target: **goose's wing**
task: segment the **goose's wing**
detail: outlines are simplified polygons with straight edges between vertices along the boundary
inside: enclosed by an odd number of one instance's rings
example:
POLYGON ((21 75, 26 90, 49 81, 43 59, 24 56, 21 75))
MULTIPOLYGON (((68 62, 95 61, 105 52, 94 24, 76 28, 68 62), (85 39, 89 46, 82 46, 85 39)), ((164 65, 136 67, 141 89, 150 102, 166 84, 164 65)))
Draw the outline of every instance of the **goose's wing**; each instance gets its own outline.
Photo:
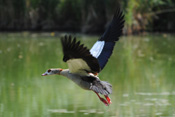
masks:
POLYGON ((72 39, 71 35, 70 37, 66 36, 61 38, 62 47, 64 56, 63 59, 64 62, 67 62, 69 69, 71 73, 83 74, 92 73, 96 74, 96 73, 100 72, 100 67, 97 59, 91 55, 89 49, 82 44, 80 44, 80 41, 76 41, 76 38, 72 39))
POLYGON ((112 21, 109 26, 101 37, 93 46, 90 51, 91 54, 96 58, 97 58, 101 69, 102 70, 108 61, 108 60, 111 55, 113 51, 114 45, 115 47, 115 42, 118 41, 120 36, 121 36, 123 27, 124 27, 124 16, 121 10, 120 9, 119 7, 116 11, 112 21))

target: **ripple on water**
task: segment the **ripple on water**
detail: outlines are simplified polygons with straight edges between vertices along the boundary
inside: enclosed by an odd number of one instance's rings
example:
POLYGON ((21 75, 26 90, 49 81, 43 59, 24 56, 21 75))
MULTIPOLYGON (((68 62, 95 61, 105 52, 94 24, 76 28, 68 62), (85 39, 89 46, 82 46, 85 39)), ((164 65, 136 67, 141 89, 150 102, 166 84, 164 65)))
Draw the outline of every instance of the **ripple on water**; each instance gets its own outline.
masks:
MULTIPOLYGON (((90 109, 88 110, 79 110, 79 112, 81 112, 85 114, 85 115, 93 113, 99 114, 103 114, 104 112, 103 111, 99 111, 95 109, 90 109)), ((69 111, 66 109, 50 109, 47 111, 54 113, 75 113, 75 111, 69 111)))
POLYGON ((171 95, 175 95, 174 91, 173 93, 168 92, 156 93, 149 93, 139 92, 134 94, 139 95, 147 96, 158 95, 167 95, 167 96, 171 95))
POLYGON ((79 112, 81 112, 85 114, 86 115, 91 113, 102 114, 105 112, 94 109, 89 109, 87 110, 79 110, 79 112))
POLYGON ((151 103, 145 103, 144 106, 153 106, 155 104, 151 103))
POLYGON ((53 113, 75 113, 75 111, 69 111, 66 109, 50 109, 47 111, 49 111, 53 113))
POLYGON ((163 114, 159 112, 154 115, 159 115, 159 116, 163 114))

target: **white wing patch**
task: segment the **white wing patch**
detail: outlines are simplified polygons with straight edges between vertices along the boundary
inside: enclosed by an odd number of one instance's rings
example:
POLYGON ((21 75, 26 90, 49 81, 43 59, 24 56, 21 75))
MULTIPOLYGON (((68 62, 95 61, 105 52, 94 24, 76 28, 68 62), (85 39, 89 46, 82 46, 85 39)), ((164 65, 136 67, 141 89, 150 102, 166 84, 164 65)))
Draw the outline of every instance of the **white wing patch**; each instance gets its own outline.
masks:
POLYGON ((99 58, 98 57, 102 51, 105 44, 105 42, 103 41, 97 41, 93 46, 90 51, 90 52, 95 58, 99 58))
POLYGON ((89 74, 84 70, 91 71, 89 66, 87 64, 83 59, 71 59, 67 61, 68 66, 71 73, 75 73, 85 75, 89 74))

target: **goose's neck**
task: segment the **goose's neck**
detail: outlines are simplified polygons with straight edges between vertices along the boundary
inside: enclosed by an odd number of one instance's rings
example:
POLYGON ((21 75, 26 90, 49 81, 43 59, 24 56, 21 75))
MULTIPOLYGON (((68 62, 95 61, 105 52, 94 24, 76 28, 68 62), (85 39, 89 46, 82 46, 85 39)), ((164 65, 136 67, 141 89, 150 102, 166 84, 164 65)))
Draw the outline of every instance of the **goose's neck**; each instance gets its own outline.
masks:
POLYGON ((60 73, 60 75, 65 76, 67 77, 69 72, 69 69, 63 69, 60 73))

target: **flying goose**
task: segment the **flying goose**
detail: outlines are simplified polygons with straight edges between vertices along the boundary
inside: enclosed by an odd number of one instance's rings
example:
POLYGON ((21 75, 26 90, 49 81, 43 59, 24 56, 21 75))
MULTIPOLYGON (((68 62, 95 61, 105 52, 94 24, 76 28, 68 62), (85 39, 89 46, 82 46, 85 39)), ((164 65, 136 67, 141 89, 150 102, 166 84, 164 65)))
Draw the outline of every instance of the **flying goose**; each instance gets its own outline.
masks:
POLYGON ((70 79, 82 88, 87 90, 91 90, 95 92, 100 100, 107 106, 112 103, 108 95, 112 93, 112 85, 109 83, 105 81, 101 81, 97 75, 105 66, 108 61, 108 60, 112 53, 116 41, 118 41, 120 36, 121 36, 123 27, 124 27, 124 16, 121 10, 118 8, 116 11, 112 21, 109 26, 104 33, 100 38, 93 46, 90 50, 85 47, 84 44, 80 44, 80 41, 77 41, 75 37, 73 38, 70 36, 66 36, 61 38, 62 49, 64 54, 63 61, 67 63, 68 65, 68 69, 63 69, 59 68, 53 69, 48 69, 44 74, 43 72, 42 76, 51 75, 55 74, 64 76, 70 79), (105 99, 100 96, 99 94, 104 95, 105 99))

